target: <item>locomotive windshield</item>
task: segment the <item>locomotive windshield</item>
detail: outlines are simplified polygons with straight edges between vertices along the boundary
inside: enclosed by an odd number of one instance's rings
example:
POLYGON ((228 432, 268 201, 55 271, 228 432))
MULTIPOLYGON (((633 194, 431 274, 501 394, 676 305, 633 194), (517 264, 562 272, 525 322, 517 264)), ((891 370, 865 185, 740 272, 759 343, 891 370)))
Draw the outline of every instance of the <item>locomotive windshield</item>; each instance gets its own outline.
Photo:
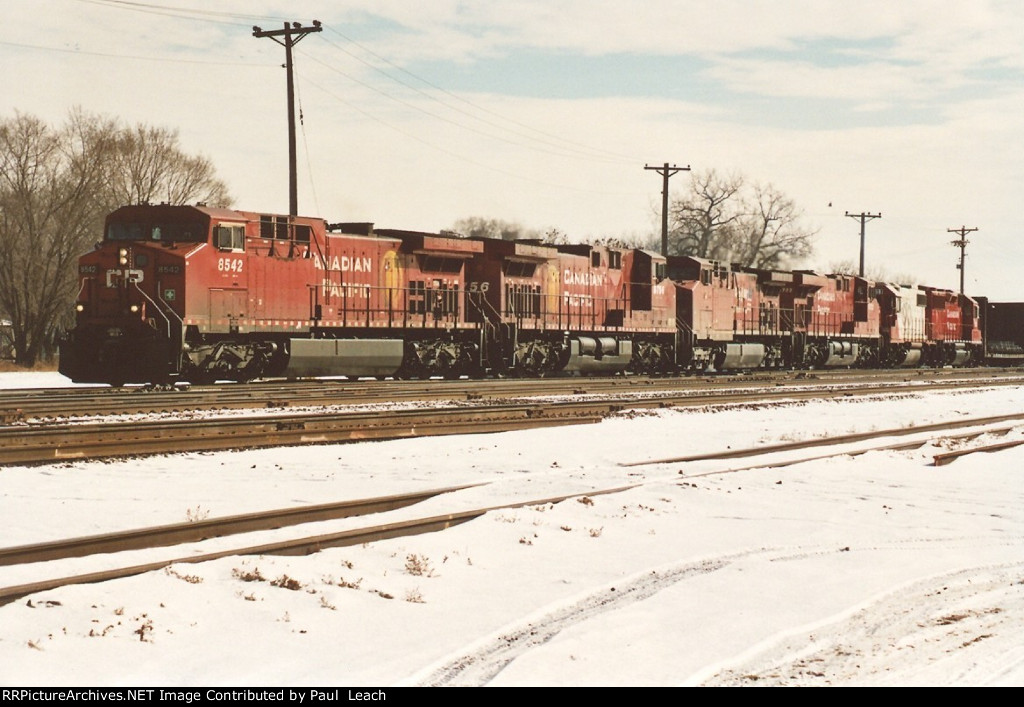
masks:
POLYGON ((131 241, 194 242, 205 242, 208 238, 207 225, 200 221, 188 223, 172 222, 143 223, 139 222, 112 222, 108 224, 106 238, 110 241, 131 241))

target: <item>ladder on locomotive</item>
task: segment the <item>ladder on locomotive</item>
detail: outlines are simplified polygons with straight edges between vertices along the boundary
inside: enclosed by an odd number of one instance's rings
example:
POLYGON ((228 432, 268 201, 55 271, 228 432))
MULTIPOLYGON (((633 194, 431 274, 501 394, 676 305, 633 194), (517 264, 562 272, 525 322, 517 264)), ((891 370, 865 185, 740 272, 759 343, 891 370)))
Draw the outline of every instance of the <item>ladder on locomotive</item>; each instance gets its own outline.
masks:
POLYGON ((467 301, 473 309, 477 312, 482 323, 481 346, 481 362, 484 369, 499 373, 507 369, 510 352, 514 346, 516 335, 514 325, 503 321, 500 314, 481 292, 467 293, 467 301))

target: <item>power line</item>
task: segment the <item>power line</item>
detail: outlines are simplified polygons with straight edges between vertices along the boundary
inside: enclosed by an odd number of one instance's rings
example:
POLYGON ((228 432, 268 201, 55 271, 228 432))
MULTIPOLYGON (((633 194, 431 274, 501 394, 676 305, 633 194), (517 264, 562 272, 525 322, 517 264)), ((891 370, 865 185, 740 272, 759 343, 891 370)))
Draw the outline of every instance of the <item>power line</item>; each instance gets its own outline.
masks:
MULTIPOLYGON (((325 39, 327 44, 365 65, 381 75, 461 115, 494 129, 497 133, 478 129, 452 118, 427 110, 422 106, 402 99, 356 78, 321 60, 303 53, 306 57, 387 98, 416 111, 490 139, 497 140, 520 147, 568 159, 582 159, 606 163, 633 164, 635 158, 576 142, 525 124, 460 96, 400 66, 336 29, 328 28, 331 32, 388 66, 440 93, 442 97, 426 91, 386 71, 336 43, 325 39), (472 113, 458 105, 453 105, 453 100, 487 116, 493 116, 496 120, 472 113)), ((124 0, 77 0, 80 2, 118 10, 238 26, 245 20, 281 19, 260 15, 177 7, 165 4, 124 0)))
POLYGON ((175 17, 181 19, 187 19, 233 25, 246 26, 245 23, 253 21, 284 21, 279 18, 270 16, 254 15, 187 8, 151 3, 136 2, 128 0, 77 0, 79 2, 146 14, 175 17), (238 22, 230 22, 228 18, 238 20, 238 22))
POLYGON ((301 83, 296 83, 296 97, 298 104, 299 126, 301 131, 307 171, 309 181, 314 203, 314 213, 321 213, 313 172, 305 125, 301 92, 301 83))
MULTIPOLYGON (((489 131, 484 130, 403 99, 341 70, 335 65, 303 52, 303 56, 346 78, 351 81, 398 104, 422 114, 480 136, 515 146, 563 158, 586 159, 601 162, 621 163, 621 160, 611 160, 594 155, 580 154, 579 150, 562 146, 517 132, 454 107, 421 90, 403 82, 399 83, 450 110, 455 111, 500 131, 554 148, 549 149, 489 131)), ((379 69, 374 69, 391 80, 398 80, 379 69)), ((336 45, 332 45, 342 51, 346 51, 336 45)))
POLYGON ((141 61, 222 66, 238 66, 252 68, 270 68, 271 65, 254 65, 250 62, 214 61, 210 60, 184 59, 135 55, 118 54, 90 51, 73 48, 50 47, 4 41, 0 40, 0 45, 43 51, 66 53, 78 55, 117 59, 129 59, 141 61))
MULTIPOLYGON (((612 158, 624 164, 631 164, 635 161, 633 157, 572 141, 521 122, 460 96, 398 65, 335 29, 327 29, 396 70, 456 101, 483 113, 493 116, 505 122, 572 147, 585 154, 604 155, 606 160, 612 158)), ((432 94, 427 93, 392 75, 346 49, 328 41, 331 45, 377 72, 390 79, 450 108, 482 122, 505 130, 509 129, 455 107, 432 94)), ((516 132, 521 136, 534 140, 540 139, 516 132)), ((546 144, 553 144, 546 141, 540 141, 546 144)))
MULTIPOLYGON (((563 137, 549 133, 515 120, 457 95, 402 67, 336 29, 327 29, 392 68, 467 106, 503 121, 505 125, 475 115, 390 74, 379 67, 334 42, 325 39, 326 43, 389 79, 423 96, 465 116, 528 141, 536 142, 559 151, 554 152, 474 129, 449 118, 444 118, 421 107, 395 97, 320 61, 324 65, 354 81, 388 98, 432 117, 444 120, 487 137, 558 156, 632 165, 635 158, 569 140, 563 137), (532 135, 510 128, 509 124, 529 131, 532 135)), ((237 25, 246 20, 284 20, 276 17, 178 7, 163 4, 142 2, 131 0, 77 0, 81 2, 128 11, 200 21, 237 25)))
MULTIPOLYGON (((426 91, 396 76, 337 43, 324 38, 328 45, 367 66, 388 79, 452 111, 493 129, 483 130, 439 112, 425 109, 422 104, 403 99, 341 70, 332 62, 327 62, 300 50, 303 56, 386 98, 416 111, 486 138, 566 159, 585 159, 609 163, 635 163, 634 158, 566 139, 520 122, 456 94, 396 64, 385 57, 333 28, 327 27, 332 33, 388 66, 433 90, 426 91), (456 102, 484 115, 495 116, 494 121, 452 104, 456 102), (510 129, 509 124, 523 129, 510 129)), ((262 20, 284 21, 283 18, 180 7, 165 4, 127 0, 77 0, 81 2, 116 10, 171 17, 181 20, 240 26, 244 20, 262 20)), ((362 107, 344 99, 303 74, 301 78, 341 103, 369 118, 427 146, 461 160, 519 180, 539 185, 583 193, 624 195, 628 192, 595 189, 552 183, 497 168, 493 162, 484 163, 440 146, 421 136, 380 119, 362 107)), ((99 56, 172 62, 252 66, 248 63, 207 61, 148 57, 129 57, 125 55, 93 53, 99 56)))
POLYGON ((346 100, 325 87, 316 83, 307 77, 302 77, 305 82, 357 113, 406 137, 438 152, 479 168, 540 186, 582 193, 601 194, 612 196, 633 196, 637 193, 619 191, 597 190, 543 181, 527 176, 496 167, 494 162, 482 162, 429 141, 414 133, 386 121, 367 111, 359 105, 346 100))

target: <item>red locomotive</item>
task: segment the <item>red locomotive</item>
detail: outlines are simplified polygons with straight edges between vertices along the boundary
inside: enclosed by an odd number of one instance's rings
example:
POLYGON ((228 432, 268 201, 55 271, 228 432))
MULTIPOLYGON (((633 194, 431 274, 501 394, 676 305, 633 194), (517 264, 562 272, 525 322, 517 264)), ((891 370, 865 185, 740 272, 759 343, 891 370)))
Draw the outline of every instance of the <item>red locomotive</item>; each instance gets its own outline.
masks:
POLYGON ((196 206, 126 206, 107 216, 103 241, 80 259, 76 326, 61 345, 60 372, 77 382, 137 383, 334 375, 396 377, 574 374, 868 365, 968 365, 978 362, 982 351, 978 309, 975 300, 943 290, 875 283, 853 276, 746 269, 692 257, 665 257, 639 249, 466 238, 399 230, 374 230, 371 224, 329 224, 318 218, 281 216, 196 206))

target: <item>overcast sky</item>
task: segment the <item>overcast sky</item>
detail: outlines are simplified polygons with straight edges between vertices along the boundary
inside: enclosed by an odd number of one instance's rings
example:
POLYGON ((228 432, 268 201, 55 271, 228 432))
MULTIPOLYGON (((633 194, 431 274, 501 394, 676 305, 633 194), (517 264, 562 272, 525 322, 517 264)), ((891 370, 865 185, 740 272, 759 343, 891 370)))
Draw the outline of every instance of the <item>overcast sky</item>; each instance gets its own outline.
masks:
MULTIPOLYGON (((325 30, 296 45, 296 66, 303 121, 299 135, 299 211, 337 221, 372 221, 381 227, 438 230, 468 216, 503 218, 537 229, 558 228, 574 239, 652 233, 659 228, 661 178, 643 165, 673 164, 742 174, 752 182, 771 183, 802 206, 809 226, 820 229, 815 253, 804 266, 820 269, 858 257, 859 222, 843 213, 882 213, 867 224, 867 266, 955 290, 959 277, 950 228, 969 227, 967 291, 1004 300, 1024 300, 1020 279, 1024 260, 1018 203, 1024 190, 1024 4, 1013 1, 882 2, 796 1, 753 2, 525 0, 500 2, 437 0, 224 1, 6 0, 0 6, 0 60, 4 75, 0 118, 21 111, 59 124, 74 105, 102 115, 179 129, 183 149, 210 157, 241 208, 284 213, 288 208, 284 49, 270 39, 253 37, 252 26, 276 30, 285 21, 321 21, 325 30)), ((690 175, 673 176, 672 192, 684 190, 690 175)))

